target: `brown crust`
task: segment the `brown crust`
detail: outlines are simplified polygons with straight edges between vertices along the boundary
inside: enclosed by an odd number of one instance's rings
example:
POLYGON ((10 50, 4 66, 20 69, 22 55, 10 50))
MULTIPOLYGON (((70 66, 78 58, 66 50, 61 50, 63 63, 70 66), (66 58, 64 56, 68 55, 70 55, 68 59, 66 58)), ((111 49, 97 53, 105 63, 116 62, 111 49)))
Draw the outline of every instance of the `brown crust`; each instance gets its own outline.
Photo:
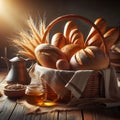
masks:
POLYGON ((51 45, 53 45, 59 48, 60 50, 66 43, 66 39, 62 33, 57 33, 53 35, 51 41, 51 45))
MULTIPOLYGON (((114 28, 110 28, 104 35, 106 46, 108 51, 112 46, 117 40, 119 38, 120 32, 118 28, 112 27, 114 28)), ((103 46, 102 44, 101 46, 103 46)))
POLYGON ((72 56, 74 54, 79 50, 81 49, 79 44, 68 44, 64 46, 61 50, 67 57, 69 61, 72 56))
POLYGON ((77 29, 77 28, 76 24, 72 21, 67 21, 69 22, 65 22, 67 23, 65 24, 63 33, 66 39, 67 43, 69 43, 69 35, 72 29, 77 29))
POLYGON ((64 59, 61 59, 57 60, 56 64, 56 68, 60 70, 69 70, 70 69, 70 65, 68 61, 64 59))
POLYGON ((40 45, 36 47, 35 52, 36 57, 40 65, 41 64, 43 66, 51 68, 56 68, 56 61, 59 59, 63 59, 67 60, 66 55, 65 57, 64 53, 61 52, 60 49, 59 49, 56 47, 52 45, 48 44, 40 44, 40 45))
POLYGON ((74 34, 78 33, 80 31, 77 29, 73 29, 70 31, 69 38, 70 42, 71 41, 74 34))
MULTIPOLYGON (((98 28, 101 32, 103 35, 105 32, 107 27, 105 19, 101 18, 97 18, 94 23, 98 28)), ((90 40, 94 35, 98 34, 96 30, 95 31, 94 27, 92 27, 88 35, 86 41, 86 45, 89 40, 90 42, 90 40)))
POLYGON ((74 58, 72 58, 70 62, 73 69, 78 70, 79 67, 81 70, 98 70, 102 69, 107 68, 109 64, 109 60, 108 56, 106 56, 104 52, 99 48, 95 46, 90 46, 85 49, 83 49, 79 51, 75 54, 74 58), (77 66, 78 64, 78 68, 77 66))

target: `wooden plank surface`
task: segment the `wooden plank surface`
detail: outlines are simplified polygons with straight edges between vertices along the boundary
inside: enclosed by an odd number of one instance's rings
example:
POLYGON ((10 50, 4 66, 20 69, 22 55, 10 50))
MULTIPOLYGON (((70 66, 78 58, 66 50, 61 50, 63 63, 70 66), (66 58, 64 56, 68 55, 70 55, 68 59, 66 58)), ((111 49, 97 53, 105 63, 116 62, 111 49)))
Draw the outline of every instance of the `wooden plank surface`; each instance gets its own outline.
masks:
POLYGON ((16 106, 16 102, 14 101, 12 101, 7 99, 5 100, 0 102, 0 120, 9 120, 10 116, 11 118, 12 113, 16 106))
MULTIPOLYGON (((71 112, 67 112, 67 120, 83 120, 82 114, 81 111, 69 111, 71 112)), ((61 118, 61 120, 62 120, 62 119, 61 118)))
MULTIPOLYGON (((18 104, 16 100, 11 100, 6 97, 2 101, 0 98, 0 120, 120 120, 120 108, 116 107, 117 108, 106 108, 108 109, 102 108, 92 109, 82 108, 82 110, 70 111, 57 111, 49 113, 41 114, 27 114, 27 112, 26 108, 19 104, 18 104)), ((1 90, 4 85, 3 86, 1 85, 5 83, 4 79, 6 74, 7 73, 4 72, 0 73, 0 84, 1 90)))
POLYGON ((67 112, 66 111, 64 112, 58 112, 59 116, 58 115, 59 120, 67 120, 67 112))
POLYGON ((103 109, 99 109, 89 110, 84 110, 83 113, 84 120, 120 120, 120 110, 117 108, 107 108, 105 109, 104 107, 103 109))

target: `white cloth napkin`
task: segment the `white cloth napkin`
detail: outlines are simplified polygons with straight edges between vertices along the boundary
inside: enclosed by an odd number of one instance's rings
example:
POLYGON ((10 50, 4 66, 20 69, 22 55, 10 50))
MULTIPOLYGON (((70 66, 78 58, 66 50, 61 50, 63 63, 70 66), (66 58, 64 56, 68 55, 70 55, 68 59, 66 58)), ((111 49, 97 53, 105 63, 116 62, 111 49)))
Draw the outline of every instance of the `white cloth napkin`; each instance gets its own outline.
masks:
MULTIPOLYGON (((42 80, 46 82, 55 92, 57 95, 62 97, 70 90, 74 96, 78 99, 81 97, 81 93, 83 92, 85 88, 89 77, 95 71, 91 70, 81 70, 75 71, 59 70, 43 67, 37 64, 35 64, 35 65, 31 71, 32 74, 30 74, 32 78, 32 79, 36 79, 40 82, 42 80)), ((103 72, 105 88, 105 96, 107 99, 110 98, 116 98, 120 99, 120 86, 118 86, 118 81, 116 75, 115 69, 113 68, 109 68, 101 71, 103 71, 103 72)))
MULTIPOLYGON (((37 64, 35 64, 35 65, 31 71, 30 70, 30 75, 32 79, 35 79, 33 80, 31 81, 33 81, 36 79, 38 79, 39 84, 40 82, 41 81, 46 82, 54 91, 57 95, 62 97, 66 95, 69 90, 66 88, 65 87, 65 86, 69 80, 70 80, 74 73, 74 71, 66 71, 53 69, 45 67, 43 67, 37 64)), ((33 83, 35 82, 31 82, 33 83)))
POLYGON ((37 64, 35 64, 34 69, 33 71, 32 69, 32 75, 34 73, 34 78, 33 76, 33 75, 31 76, 33 80, 34 79, 35 76, 35 79, 39 79, 39 83, 42 80, 46 81, 47 84, 54 90, 57 95, 63 97, 68 91, 69 89, 72 92, 75 97, 79 98, 81 96, 81 92, 83 92, 86 85, 87 81, 89 77, 93 72, 93 70, 83 70, 75 71, 63 70, 59 70, 43 67, 37 64))
POLYGON ((118 77, 116 72, 113 66, 112 68, 108 68, 110 69, 103 70, 104 76, 105 90, 105 97, 108 98, 113 98, 120 99, 120 89, 118 77))
POLYGON ((78 71, 76 71, 73 76, 70 80, 65 86, 67 88, 70 90, 71 90, 72 94, 77 98, 79 99, 81 96, 85 88, 89 77, 93 72, 93 70, 83 70, 85 71, 80 70, 78 71))

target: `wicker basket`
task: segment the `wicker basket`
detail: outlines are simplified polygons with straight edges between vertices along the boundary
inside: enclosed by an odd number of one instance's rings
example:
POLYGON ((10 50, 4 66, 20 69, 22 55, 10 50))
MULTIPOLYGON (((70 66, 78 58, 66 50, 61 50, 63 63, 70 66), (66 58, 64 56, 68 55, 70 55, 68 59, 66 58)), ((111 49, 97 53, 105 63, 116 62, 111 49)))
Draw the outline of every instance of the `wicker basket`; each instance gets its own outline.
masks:
MULTIPOLYGON (((104 80, 103 76, 100 72, 96 72, 90 76, 88 80, 87 84, 83 93, 82 94, 81 98, 93 98, 98 97, 96 98, 100 97, 104 97, 105 96, 104 93, 105 93, 104 90, 104 80)), ((73 96, 72 97, 71 91, 68 91, 66 95, 63 97, 62 98, 57 96, 57 95, 54 91, 50 86, 46 84, 47 95, 47 99, 52 100, 59 102, 65 102, 65 103, 70 101, 70 100, 73 96)))
MULTIPOLYGON (((60 102, 69 102, 72 97, 73 99, 73 94, 72 96, 71 91, 66 88, 65 86, 71 79, 73 75, 74 77, 75 71, 60 70, 52 69, 53 68, 48 68, 41 66, 40 65, 36 63, 32 70, 31 70, 30 74, 32 78, 33 79, 39 79, 39 80, 43 85, 45 88, 48 101, 49 100, 60 102), (61 94, 57 92, 56 91, 56 87, 55 89, 54 87, 55 86, 61 88, 59 90, 64 92, 64 96, 61 96, 61 94), (54 85, 54 86, 53 86, 51 84, 51 78, 54 85), (50 75, 49 73, 54 73, 50 75), (49 75, 49 79, 47 76, 47 75, 49 75), (52 76, 56 76, 56 78, 54 77, 52 76), (60 83, 57 82, 60 81, 60 83), (62 73, 60 72, 62 71, 62 73), (45 75, 46 74, 46 77, 45 75), (45 77, 42 77, 43 76, 45 77), (50 80, 50 83, 49 81, 50 80)), ((104 79, 103 72, 101 71, 93 71, 93 72, 89 77, 86 84, 85 88, 80 98, 94 98, 105 97, 104 83, 104 79)), ((82 72, 84 71, 79 71, 82 72)), ((35 80, 31 80, 33 81, 35 80)))
MULTIPOLYGON (((104 97, 104 78, 101 72, 99 71, 95 71, 89 78, 87 84, 83 93, 82 94, 81 98, 85 98, 98 97, 104 97)), ((102 41, 104 45, 104 51, 107 56, 108 54, 108 53, 106 49, 106 44, 105 46, 104 38, 101 33, 99 29, 98 29, 96 25, 89 20, 81 16, 77 15, 63 15, 65 16, 61 16, 52 21, 47 27, 45 33, 43 37, 43 39, 46 39, 46 37, 48 33, 52 28, 55 24, 61 21, 68 19, 77 19, 81 20, 94 27, 97 31, 100 36, 102 41)), ((61 98, 61 97, 57 95, 51 87, 51 86, 46 83, 48 82, 44 82, 44 86, 46 87, 47 97, 47 99, 52 100, 56 100, 62 102, 60 101, 64 102, 68 102, 70 99, 72 95, 71 96, 71 91, 67 90, 69 91, 67 91, 65 96, 61 98)), ((64 71, 65 73, 65 70, 64 71)))

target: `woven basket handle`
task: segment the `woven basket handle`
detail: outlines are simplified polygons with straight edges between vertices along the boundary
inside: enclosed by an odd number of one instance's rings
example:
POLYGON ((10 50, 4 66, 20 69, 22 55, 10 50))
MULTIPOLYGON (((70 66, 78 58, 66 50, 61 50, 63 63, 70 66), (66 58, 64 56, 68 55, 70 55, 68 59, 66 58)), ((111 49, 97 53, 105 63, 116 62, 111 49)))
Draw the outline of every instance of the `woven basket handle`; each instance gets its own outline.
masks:
POLYGON ((61 21, 68 19, 72 19, 73 18, 81 20, 94 27, 94 30, 95 28, 98 33, 101 39, 104 46, 104 49, 103 49, 106 54, 108 55, 108 53, 106 45, 104 38, 102 34, 96 25, 88 19, 82 16, 77 15, 73 14, 67 14, 69 15, 64 15, 59 17, 55 19, 47 26, 42 40, 45 41, 46 39, 46 37, 48 33, 53 27, 54 25, 61 21))

